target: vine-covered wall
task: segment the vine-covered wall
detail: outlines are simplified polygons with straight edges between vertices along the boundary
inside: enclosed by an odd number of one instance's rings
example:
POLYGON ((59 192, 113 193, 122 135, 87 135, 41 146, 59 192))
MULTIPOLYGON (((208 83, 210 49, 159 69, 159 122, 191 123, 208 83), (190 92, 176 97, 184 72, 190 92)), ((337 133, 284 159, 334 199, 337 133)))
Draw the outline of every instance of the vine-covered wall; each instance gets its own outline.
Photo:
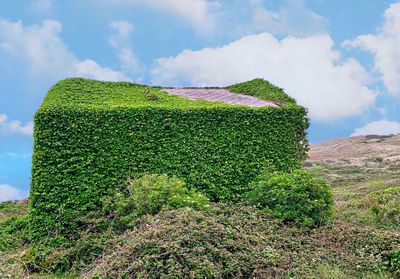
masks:
MULTIPOLYGON (((125 182, 128 176, 139 176, 144 173, 163 173, 177 176, 185 181, 189 187, 193 187, 204 193, 213 201, 237 201, 248 189, 248 185, 256 177, 266 161, 270 160, 281 170, 289 171, 300 167, 308 147, 305 135, 308 124, 306 110, 292 101, 285 103, 285 99, 277 93, 281 107, 250 107, 200 101, 192 101, 165 93, 158 88, 123 82, 104 82, 81 79, 67 79, 58 83, 52 88, 35 116, 33 166, 30 199, 30 222, 34 239, 55 235, 67 236, 77 230, 79 215, 98 208, 100 200, 112 187, 125 182)), ((260 79, 240 85, 250 87, 252 82, 260 84, 260 79)), ((241 91, 238 84, 233 92, 241 91)), ((274 100, 273 96, 264 99, 274 100)))

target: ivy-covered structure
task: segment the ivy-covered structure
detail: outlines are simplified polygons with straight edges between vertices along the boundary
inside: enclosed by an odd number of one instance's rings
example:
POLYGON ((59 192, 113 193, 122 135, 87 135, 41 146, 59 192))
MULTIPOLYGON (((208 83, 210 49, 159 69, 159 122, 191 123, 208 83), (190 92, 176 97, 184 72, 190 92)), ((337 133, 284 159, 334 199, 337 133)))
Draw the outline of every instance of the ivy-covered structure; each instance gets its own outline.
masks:
POLYGON ((34 124, 34 147, 30 201, 30 222, 34 239, 52 235, 67 235, 76 229, 77 224, 74 220, 82 214, 98 208, 101 197, 107 194, 110 189, 125 182, 128 176, 139 176, 145 173, 162 173, 179 177, 186 181, 187 186, 196 188, 215 201, 236 201, 247 191, 249 183, 254 180, 267 160, 272 161, 278 169, 288 171, 300 167, 307 151, 306 131, 308 124, 306 109, 300 106, 279 88, 262 79, 237 84, 224 88, 231 92, 254 96, 259 99, 274 102, 278 106, 255 106, 237 105, 201 100, 193 100, 167 93, 164 88, 148 86, 125 82, 107 82, 74 78, 61 81, 52 87, 35 116, 34 124))

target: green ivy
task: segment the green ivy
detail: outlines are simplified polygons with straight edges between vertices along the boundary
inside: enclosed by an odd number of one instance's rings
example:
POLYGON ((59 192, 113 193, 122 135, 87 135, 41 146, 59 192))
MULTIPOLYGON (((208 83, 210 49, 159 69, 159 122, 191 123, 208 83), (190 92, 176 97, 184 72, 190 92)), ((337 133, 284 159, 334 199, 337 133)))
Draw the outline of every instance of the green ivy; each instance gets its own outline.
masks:
POLYGON ((159 173, 183 179, 188 187, 200 191, 213 201, 236 201, 242 197, 267 160, 271 160, 278 170, 286 171, 299 168, 307 150, 306 131, 308 124, 305 109, 292 103, 281 107, 251 107, 190 100, 165 93, 162 89, 124 82, 103 82, 77 78, 58 82, 49 92, 42 106, 35 115, 34 147, 30 201, 30 224, 35 240, 44 236, 67 236, 76 231, 77 225, 74 220, 86 212, 98 209, 101 198, 109 193, 112 188, 125 182, 128 176, 137 177, 145 173, 159 173))
POLYGON ((264 100, 269 100, 282 105, 285 104, 296 104, 295 100, 285 93, 283 89, 276 86, 261 78, 258 78, 253 80, 245 82, 234 84, 227 87, 231 92, 245 94, 257 97, 264 100))

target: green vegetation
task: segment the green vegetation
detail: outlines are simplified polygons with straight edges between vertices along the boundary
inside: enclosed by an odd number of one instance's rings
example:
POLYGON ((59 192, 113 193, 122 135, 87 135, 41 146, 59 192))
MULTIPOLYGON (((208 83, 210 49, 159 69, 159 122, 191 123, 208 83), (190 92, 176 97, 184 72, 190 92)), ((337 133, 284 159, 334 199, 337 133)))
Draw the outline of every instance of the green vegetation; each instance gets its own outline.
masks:
POLYGON ((171 209, 176 209, 184 207, 189 207, 197 209, 205 209, 208 205, 208 199, 202 194, 198 193, 193 189, 188 190, 185 186, 185 183, 181 180, 175 177, 169 178, 165 175, 146 175, 142 177, 129 182, 128 189, 131 194, 131 199, 132 205, 139 216, 158 213, 162 208, 171 209))
POLYGON ((253 80, 241 83, 238 83, 227 87, 231 92, 245 94, 257 97, 264 100, 269 100, 282 105, 296 104, 295 100, 285 93, 283 89, 276 86, 261 78, 258 78, 253 80))
POLYGON ((237 207, 239 214, 243 214, 244 221, 239 220, 230 209, 213 207, 211 212, 206 213, 189 209, 165 211, 155 216, 148 216, 140 222, 144 225, 136 231, 129 231, 109 243, 103 256, 96 261, 85 271, 85 275, 90 278, 95 277, 130 277, 134 275, 140 278, 159 278, 166 276, 173 278, 228 278, 237 277, 248 278, 253 275, 269 274, 270 270, 263 270, 263 267, 271 266, 278 260, 279 256, 272 247, 268 247, 266 236, 258 235, 262 226, 256 222, 262 220, 250 210, 237 207), (246 223, 247 227, 241 226, 246 232, 234 229, 242 224, 246 223))
POLYGON ((137 218, 147 214, 157 214, 160 210, 177 209, 185 207, 189 207, 198 210, 206 210, 209 205, 209 201, 205 195, 196 192, 194 189, 187 189, 183 181, 175 177, 170 178, 165 175, 154 175, 145 175, 136 179, 128 179, 128 184, 115 188, 109 195, 102 198, 102 203, 101 210, 88 213, 80 221, 91 226, 95 223, 98 230, 103 222, 102 230, 108 229, 110 226, 115 230, 122 231, 129 228, 133 228, 136 224, 137 218))
POLYGON ((58 83, 52 88, 35 117, 35 144, 29 218, 26 202, 0 203, 0 278, 308 278, 400 278, 399 166, 381 157, 370 158, 355 164, 350 160, 307 162, 307 171, 300 170, 308 147, 305 130, 308 126, 305 109, 299 106, 280 89, 260 79, 227 87, 233 92, 244 93, 281 103, 281 107, 254 108, 201 101, 191 101, 164 93, 158 88, 123 82, 112 83, 77 79, 68 79, 58 83))
POLYGON ((375 191, 369 194, 361 201, 363 206, 369 210, 374 217, 376 222, 388 225, 391 224, 396 227, 400 230, 400 187, 392 187, 383 190, 375 191))
MULTIPOLYGON (((19 215, 20 212, 15 212, 16 216, 14 216, 4 221, 0 221, 0 252, 8 251, 13 248, 18 247, 29 241, 30 237, 28 230, 28 219, 26 215, 19 215)), ((2 211, 1 207, 0 211, 2 211)))
MULTIPOLYGON (((332 222, 318 227, 298 226, 285 222, 261 208, 249 206, 224 203, 208 203, 204 196, 186 188, 183 182, 177 178, 163 175, 146 175, 120 185, 101 199, 100 209, 77 217, 78 232, 73 239, 46 238, 29 244, 25 203, 14 207, 12 202, 0 207, 0 214, 10 214, 5 221, 0 221, 0 232, 14 245, 6 245, 0 253, 0 277, 22 278, 34 275, 34 278, 110 278, 128 276, 159 278, 163 276, 186 278, 268 278, 272 277, 285 278, 394 278, 399 271, 400 233, 395 230, 377 230, 373 227, 353 225, 342 221, 340 204, 341 192, 335 191, 336 210, 337 214, 332 222)), ((254 191, 249 195, 254 201, 257 192, 259 204, 265 203, 264 199, 269 198, 265 187, 258 186, 267 184, 273 186, 279 185, 285 190, 283 196, 293 197, 297 195, 296 189, 301 189, 307 194, 318 193, 327 198, 326 184, 299 170, 288 174, 275 171, 270 164, 261 174, 258 181, 253 183, 254 191), (286 187, 290 184, 298 187, 286 187)), ((315 169, 327 177, 342 168, 323 165, 315 169)), ((359 174, 344 169, 345 176, 335 189, 345 188, 346 183, 353 183, 350 176, 359 174), (349 181, 344 180, 348 175, 349 181)), ((386 186, 384 180, 370 182, 374 189, 386 186)), ((358 187, 358 196, 363 196, 365 189, 358 187)), ((320 205, 329 204, 328 200, 322 199, 320 205)), ((301 210, 295 213, 304 218, 301 206, 301 210)), ((298 196, 300 205, 304 197, 298 196)))
POLYGON ((397 250, 392 252, 389 257, 390 261, 390 267, 393 272, 395 276, 400 277, 400 250, 397 250))
MULTIPOLYGON (((336 221, 327 225, 312 229, 285 224, 255 207, 219 203, 210 205, 207 211, 195 210, 188 208, 162 210, 154 215, 146 215, 138 219, 133 228, 122 231, 111 228, 100 230, 96 224, 82 231, 77 239, 66 241, 62 244, 52 246, 47 243, 37 244, 26 244, 19 247, 8 248, 5 253, 0 251, 0 278, 54 278, 76 278, 80 276, 87 278, 113 278, 123 274, 157 278, 161 275, 172 277, 197 278, 206 276, 213 278, 267 278, 271 277, 286 278, 358 278, 393 278, 399 256, 400 240, 398 233, 351 225, 336 221)), ((29 229, 21 228, 26 234, 29 229)))
MULTIPOLYGON (((256 177, 267 159, 271 160, 280 172, 300 168, 308 147, 305 133, 308 123, 305 109, 294 104, 280 107, 249 107, 189 100, 165 93, 156 88, 125 82, 104 82, 81 79, 67 79, 56 84, 49 92, 42 106, 35 115, 34 147, 30 204, 30 222, 34 239, 38 240, 43 237, 72 237, 80 225, 73 221, 79 216, 99 209, 101 198, 108 195, 113 188, 124 183, 127 177, 138 177, 146 173, 161 173, 184 180, 188 188, 197 190, 213 201, 237 201, 249 190, 248 186, 256 177)), ((264 81, 266 90, 271 86, 264 81)), ((256 91, 260 91, 258 80, 256 91)), ((252 80, 247 86, 253 87, 252 80)))
POLYGON ((10 218, 17 216, 26 215, 28 212, 27 205, 26 207, 27 201, 19 201, 17 202, 4 202, 0 203, 0 221, 4 221, 10 218))
POLYGON ((332 188, 334 198, 336 218, 344 222, 356 225, 369 226, 381 229, 396 230, 400 230, 399 215, 399 203, 400 165, 395 162, 389 162, 385 160, 371 164, 370 161, 365 160, 356 165, 346 161, 333 161, 315 162, 306 170, 317 176, 327 179, 332 188))
POLYGON ((283 173, 275 171, 271 167, 267 167, 261 174, 258 181, 253 184, 253 188, 249 194, 249 203, 263 208, 266 212, 270 212, 275 216, 285 221, 313 227, 318 225, 325 224, 332 215, 333 200, 331 191, 327 184, 324 180, 315 178, 311 175, 301 170, 295 170, 290 173, 283 173))

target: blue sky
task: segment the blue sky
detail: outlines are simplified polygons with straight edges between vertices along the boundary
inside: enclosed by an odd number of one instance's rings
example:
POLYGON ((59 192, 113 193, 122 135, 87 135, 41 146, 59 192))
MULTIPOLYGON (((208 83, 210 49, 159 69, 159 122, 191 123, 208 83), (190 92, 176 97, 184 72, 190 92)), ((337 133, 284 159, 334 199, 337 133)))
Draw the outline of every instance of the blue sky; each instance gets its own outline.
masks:
POLYGON ((283 88, 301 104, 309 108, 311 123, 309 137, 311 142, 352 135, 400 133, 400 2, 385 0, 229 0, 22 0, 18 1, 1 1, 0 7, 0 201, 26 196, 29 189, 32 146, 33 115, 40 105, 47 91, 56 81, 67 77, 78 76, 106 80, 126 80, 149 84, 181 86, 225 85, 258 77, 264 78, 283 88))

